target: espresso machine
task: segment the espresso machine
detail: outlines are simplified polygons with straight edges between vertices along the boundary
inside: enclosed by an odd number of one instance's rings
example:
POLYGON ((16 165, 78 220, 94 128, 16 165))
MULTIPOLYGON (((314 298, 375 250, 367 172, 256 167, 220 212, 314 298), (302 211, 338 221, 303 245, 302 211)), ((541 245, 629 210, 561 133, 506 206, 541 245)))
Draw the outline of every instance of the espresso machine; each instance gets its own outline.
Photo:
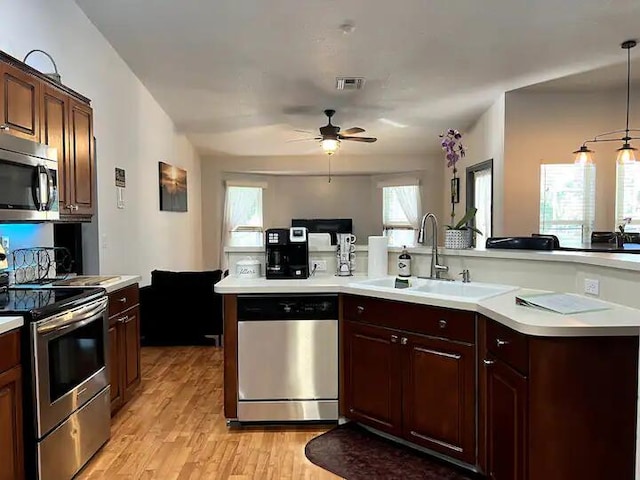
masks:
POLYGON ((289 228, 279 228, 267 229, 265 234, 266 256, 266 279, 305 279, 309 277, 309 259, 308 230, 304 227, 293 227, 289 228))

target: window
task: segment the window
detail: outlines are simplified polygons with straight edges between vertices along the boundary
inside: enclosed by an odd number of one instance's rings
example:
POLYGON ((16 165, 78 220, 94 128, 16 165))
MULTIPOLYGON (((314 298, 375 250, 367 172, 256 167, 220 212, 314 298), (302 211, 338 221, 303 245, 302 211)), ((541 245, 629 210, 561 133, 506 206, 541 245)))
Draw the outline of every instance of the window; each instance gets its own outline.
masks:
POLYGON ((565 164, 550 164, 541 166, 540 223, 540 233, 556 235, 563 246, 579 245, 589 241, 595 218, 595 166, 591 165, 565 164))
POLYGON ((472 166, 466 169, 466 205, 467 209, 476 208, 477 212, 473 222, 473 226, 483 233, 481 235, 476 233, 475 245, 485 245, 486 239, 492 236, 492 224, 493 174, 493 160, 489 160, 472 166))
POLYGON ((259 246, 263 245, 263 215, 262 206, 263 188, 252 186, 236 186, 227 184, 226 190, 225 213, 223 230, 225 234, 225 246, 259 246))
POLYGON ((631 218, 631 223, 625 227, 625 232, 640 232, 640 163, 617 165, 616 211, 616 231, 618 225, 625 223, 623 218, 631 218))
POLYGON ((420 199, 420 190, 419 185, 414 185, 387 186, 383 187, 383 222, 384 234, 389 237, 389 246, 415 245, 419 228, 421 204, 420 199))

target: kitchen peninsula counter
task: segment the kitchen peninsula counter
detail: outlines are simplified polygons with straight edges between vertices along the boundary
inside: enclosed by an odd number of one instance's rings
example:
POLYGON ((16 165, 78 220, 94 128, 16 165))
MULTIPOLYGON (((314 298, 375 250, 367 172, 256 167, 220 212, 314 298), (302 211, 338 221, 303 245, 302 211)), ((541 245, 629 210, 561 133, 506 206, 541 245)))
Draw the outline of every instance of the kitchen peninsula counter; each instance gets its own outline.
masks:
POLYGON ((221 294, 274 294, 319 293, 339 293, 372 297, 381 299, 468 311, 478 312, 520 333, 536 336, 551 337, 608 336, 635 336, 640 334, 640 310, 617 304, 606 302, 610 308, 606 310, 570 315, 564 315, 515 304, 515 294, 533 293, 538 291, 517 288, 509 292, 476 302, 471 300, 448 296, 431 294, 402 289, 374 288, 356 285, 360 280, 367 280, 366 276, 343 277, 329 276, 319 276, 301 280, 268 280, 264 277, 256 279, 246 279, 230 276, 225 278, 215 285, 215 292, 221 294))

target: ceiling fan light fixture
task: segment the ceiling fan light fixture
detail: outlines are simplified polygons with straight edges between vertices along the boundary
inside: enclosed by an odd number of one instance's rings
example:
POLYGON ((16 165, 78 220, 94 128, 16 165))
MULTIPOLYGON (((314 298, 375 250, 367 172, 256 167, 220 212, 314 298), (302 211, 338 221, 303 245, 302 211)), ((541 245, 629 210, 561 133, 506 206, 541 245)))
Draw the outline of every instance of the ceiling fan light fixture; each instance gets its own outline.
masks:
POLYGON ((594 163, 592 155, 594 152, 587 147, 586 145, 582 145, 579 150, 572 152, 576 155, 574 163, 582 165, 589 165, 594 163))
POLYGON ((332 155, 339 149, 340 145, 340 141, 337 139, 323 139, 321 142, 322 147, 324 152, 328 155, 332 155))
POLYGON ((619 150, 618 148, 617 163, 620 165, 635 163, 636 161, 635 151, 638 149, 632 147, 629 143, 625 143, 619 150))

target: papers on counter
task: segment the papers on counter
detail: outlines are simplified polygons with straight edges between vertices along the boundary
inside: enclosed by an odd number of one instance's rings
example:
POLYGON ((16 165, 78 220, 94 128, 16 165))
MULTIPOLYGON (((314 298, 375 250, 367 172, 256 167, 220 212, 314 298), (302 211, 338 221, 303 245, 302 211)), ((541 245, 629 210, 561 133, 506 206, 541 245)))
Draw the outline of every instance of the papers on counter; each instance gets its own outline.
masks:
POLYGON ((573 314, 597 311, 606 310, 612 308, 606 304, 607 303, 573 294, 561 293, 545 293, 541 294, 519 295, 515 297, 516 304, 525 306, 541 308, 550 311, 562 314, 573 314))

